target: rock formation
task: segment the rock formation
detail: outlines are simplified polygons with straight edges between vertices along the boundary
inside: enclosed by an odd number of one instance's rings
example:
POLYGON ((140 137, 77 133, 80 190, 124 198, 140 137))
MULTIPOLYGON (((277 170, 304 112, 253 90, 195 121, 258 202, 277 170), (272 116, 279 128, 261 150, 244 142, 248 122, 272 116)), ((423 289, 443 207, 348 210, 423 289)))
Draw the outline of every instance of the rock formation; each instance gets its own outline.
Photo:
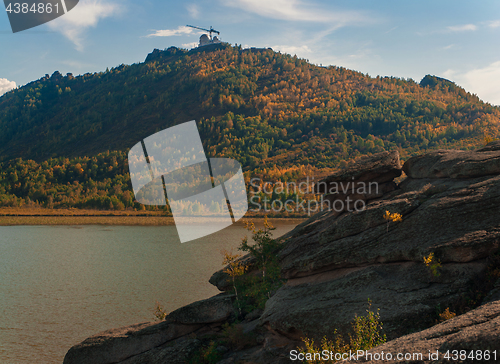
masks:
POLYGON ((284 237, 284 246, 279 255, 283 274, 289 280, 267 303, 261 322, 284 335, 295 338, 303 335, 319 337, 330 334, 333 329, 347 326, 356 313, 364 313, 368 298, 381 310, 381 319, 389 337, 400 336, 406 330, 414 330, 428 325, 437 306, 448 307, 460 301, 463 296, 473 296, 472 281, 481 279, 488 264, 487 258, 498 249, 500 241, 500 176, 488 173, 497 171, 492 165, 500 166, 500 144, 473 152, 457 151, 438 151, 409 159, 402 167, 409 177, 400 184, 398 189, 368 204, 365 210, 333 216, 332 212, 326 212, 311 218, 284 237), (431 253, 440 260, 442 267, 436 278, 423 263, 423 258, 431 253), (389 223, 383 219, 384 211, 400 213, 404 219, 399 223, 389 223), (423 173, 427 169, 436 171, 435 165, 443 167, 444 173, 423 173))
POLYGON ((399 154, 396 150, 392 152, 384 152, 369 156, 363 157, 355 163, 351 164, 348 168, 330 176, 322 180, 315 185, 315 193, 324 194, 324 200, 328 201, 332 210, 338 213, 348 210, 352 210, 356 208, 355 203, 363 201, 359 205, 364 206, 367 201, 382 197, 385 194, 396 189, 396 184, 393 180, 401 175, 401 168, 399 154))
MULTIPOLYGON (((486 346, 499 348, 500 289, 498 255, 500 240, 500 141, 475 151, 435 151, 408 159, 401 169, 397 152, 386 152, 360 160, 345 171, 326 178, 316 188, 317 193, 328 193, 331 186, 344 183, 376 183, 383 186, 378 194, 339 192, 330 193, 329 201, 362 199, 367 207, 362 210, 324 211, 312 217, 281 238, 282 246, 278 254, 282 275, 288 281, 267 301, 264 311, 249 312, 244 321, 237 325, 242 332, 254 334, 254 343, 249 347, 229 349, 222 347, 223 359, 220 363, 287 363, 290 350, 301 344, 300 338, 305 336, 317 339, 348 328, 356 314, 363 316, 371 300, 372 309, 378 308, 389 342, 371 351, 415 352, 451 348, 475 348, 486 350, 486 346), (436 326, 436 312, 446 308, 466 313, 436 326), (386 211, 402 214, 402 222, 394 222, 384 219, 386 211), (424 263, 424 258, 433 254, 436 264, 433 270, 424 263), (393 180, 403 171, 408 177, 397 185, 393 180), (490 270, 496 264, 497 271, 490 270)), ((206 300, 194 303, 171 313, 164 322, 143 324, 105 332, 90 338, 70 349, 65 359, 64 364, 151 363, 183 363, 200 345, 206 335, 218 335, 224 322, 232 320, 235 312, 231 303, 232 295, 227 292, 206 300)), ((209 280, 223 291, 230 288, 226 275, 220 270, 209 280)))
POLYGON ((120 363, 132 364, 145 363, 185 363, 189 355, 200 346, 200 342, 187 336, 191 334, 202 334, 216 330, 234 313, 232 302, 232 295, 223 294, 182 307, 170 313, 165 320, 159 323, 144 323, 106 331, 86 339, 81 343, 71 348, 65 356, 64 363, 79 364, 97 364, 120 363), (175 341, 180 338, 184 339, 175 341))

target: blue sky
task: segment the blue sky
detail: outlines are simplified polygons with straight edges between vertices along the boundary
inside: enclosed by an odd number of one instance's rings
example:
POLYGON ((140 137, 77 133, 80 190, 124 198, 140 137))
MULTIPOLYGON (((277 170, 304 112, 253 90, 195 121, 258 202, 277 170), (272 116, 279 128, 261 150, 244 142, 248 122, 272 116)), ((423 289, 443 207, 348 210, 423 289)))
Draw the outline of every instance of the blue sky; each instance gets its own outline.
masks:
POLYGON ((306 1, 290 0, 197 0, 182 2, 151 0, 80 0, 79 4, 67 14, 53 21, 29 30, 13 34, 8 21, 7 13, 2 10, 0 14, 0 94, 15 86, 20 86, 58 70, 64 74, 70 72, 76 75, 88 72, 96 72, 120 65, 141 62, 155 48, 163 49, 172 46, 191 48, 196 44, 201 33, 184 25, 190 24, 208 28, 212 26, 221 32, 221 40, 246 47, 268 47, 307 59, 317 64, 342 66, 375 76, 379 75, 411 78, 418 81, 428 73, 450 79, 487 102, 500 106, 500 0, 467 1, 433 0, 393 0, 306 1))

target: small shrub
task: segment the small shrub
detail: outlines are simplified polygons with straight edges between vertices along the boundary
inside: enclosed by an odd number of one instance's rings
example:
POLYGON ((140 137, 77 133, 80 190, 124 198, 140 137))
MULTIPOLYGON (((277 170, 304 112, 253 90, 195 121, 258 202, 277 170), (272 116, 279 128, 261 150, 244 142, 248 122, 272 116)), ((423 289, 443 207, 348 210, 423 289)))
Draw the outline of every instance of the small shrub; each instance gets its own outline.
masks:
POLYGON ((383 216, 384 218, 387 222, 387 227, 386 231, 388 232, 389 224, 391 222, 401 222, 402 220, 402 215, 398 213, 390 213, 390 212, 386 210, 385 214, 383 216))
POLYGON ((382 335, 382 325, 380 322, 380 317, 379 310, 375 313, 370 311, 371 303, 369 303, 369 308, 366 316, 362 316, 360 317, 356 315, 353 325, 353 329, 354 333, 350 335, 350 347, 352 351, 363 350, 367 350, 385 343, 386 339, 386 335, 382 335))
POLYGON ((382 332, 382 325, 380 318, 379 310, 375 313, 370 310, 371 306, 371 302, 369 300, 369 307, 367 311, 367 315, 360 317, 356 315, 352 325, 352 333, 349 334, 349 342, 345 341, 342 335, 335 330, 333 336, 333 340, 329 340, 325 337, 323 337, 320 347, 316 347, 314 341, 306 337, 302 339, 305 345, 305 349, 298 349, 304 354, 306 359, 305 363, 310 364, 321 364, 334 363, 338 361, 324 360, 321 358, 315 358, 314 354, 320 353, 325 350, 334 354, 332 355, 347 353, 350 351, 367 350, 380 345, 386 342, 386 336, 382 332))
POLYGON ((235 292, 236 298, 236 302, 238 310, 240 315, 242 314, 240 300, 239 301, 238 291, 236 283, 236 278, 244 274, 246 269, 246 267, 242 262, 238 260, 242 255, 237 254, 233 254, 223 249, 222 253, 224 257, 223 261, 223 265, 227 265, 223 272, 227 274, 232 278, 233 288, 235 292))
POLYGON ((266 301, 270 298, 272 292, 280 287, 283 283, 281 276, 281 269, 277 259, 277 255, 280 245, 272 236, 271 231, 276 229, 268 222, 267 216, 264 217, 264 228, 257 230, 253 222, 246 222, 246 227, 252 234, 252 238, 256 244, 250 245, 247 238, 243 238, 239 249, 248 253, 256 259, 256 268, 262 272, 260 277, 252 276, 245 276, 238 282, 241 287, 242 294, 246 299, 245 305, 248 312, 256 308, 263 309, 266 301))
POLYGON ((446 308, 443 312, 439 314, 439 322, 443 322, 450 319, 454 318, 456 315, 456 313, 452 312, 451 312, 449 308, 446 308))
POLYGON ((273 279, 271 275, 267 275, 267 279, 263 280, 262 277, 256 276, 244 276, 239 283, 240 289, 244 298, 243 301, 243 310, 247 313, 251 312, 256 309, 264 310, 265 304, 269 298, 272 291, 278 288, 282 283, 273 279))
POLYGON ((157 320, 161 321, 165 320, 165 319, 167 315, 166 311, 164 309, 158 301, 156 301, 154 313, 153 313, 157 320))
POLYGON ((256 229, 253 222, 245 222, 246 229, 252 232, 252 237, 255 242, 255 245, 249 245, 247 237, 243 239, 239 249, 249 253, 257 260, 257 267, 262 270, 262 276, 265 280, 267 269, 271 267, 276 261, 276 256, 275 254, 279 247, 279 243, 273 239, 271 231, 277 229, 269 223, 266 215, 264 218, 264 229, 256 229))
POLYGON ((500 140, 498 138, 494 138, 486 134, 485 133, 484 140, 484 144, 485 146, 494 141, 500 140))
POLYGON ((240 317, 246 312, 250 312, 257 308, 263 309, 267 300, 269 299, 272 293, 282 285, 284 280, 281 279, 281 269, 277 259, 277 255, 280 245, 276 240, 272 238, 272 232, 275 228, 270 224, 266 216, 264 216, 264 229, 256 229, 254 223, 250 221, 245 221, 245 228, 251 232, 255 244, 249 244, 247 237, 243 238, 239 250, 244 252, 248 252, 256 261, 255 268, 261 272, 257 275, 253 274, 244 274, 249 269, 239 259, 241 255, 230 253, 226 251, 221 251, 224 256, 223 264, 227 266, 223 271, 230 276, 232 280, 232 288, 236 295, 236 305, 240 317))
POLYGON ((430 253, 426 258, 424 255, 423 259, 425 264, 429 269, 431 273, 434 277, 439 277, 440 275, 439 268, 441 268, 441 264, 439 260, 435 258, 434 253, 430 253))
POLYGON ((341 355, 342 353, 349 352, 349 347, 335 329, 334 334, 334 340, 329 340, 325 337, 323 337, 320 347, 316 347, 313 339, 305 338, 302 339, 305 345, 305 350, 301 350, 305 357, 306 358, 305 363, 310 364, 321 364, 332 363, 331 360, 316 359, 315 354, 317 355, 324 351, 327 351, 335 354, 339 353, 341 355))
POLYGON ((193 356, 189 362, 189 364, 215 364, 222 359, 222 354, 217 351, 217 344, 215 341, 211 341, 208 346, 203 347, 193 356))
POLYGON ((225 339, 228 346, 235 350, 241 350, 247 347, 252 346, 256 344, 254 335, 250 333, 244 333, 241 325, 237 323, 231 324, 226 323, 223 327, 222 335, 225 339))

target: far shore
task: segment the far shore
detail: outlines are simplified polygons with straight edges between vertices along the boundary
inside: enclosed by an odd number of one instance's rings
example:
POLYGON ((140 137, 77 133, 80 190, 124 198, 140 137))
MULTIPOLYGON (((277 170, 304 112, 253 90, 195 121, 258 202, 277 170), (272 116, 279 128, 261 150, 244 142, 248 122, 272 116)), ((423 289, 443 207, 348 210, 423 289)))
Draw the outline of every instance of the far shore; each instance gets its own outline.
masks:
MULTIPOLYGON (((35 208, 15 208, 7 207, 5 208, 0 208, 0 226, 33 225, 118 225, 141 226, 163 226, 175 224, 173 217, 164 215, 162 211, 133 211, 129 210, 121 211, 90 210, 84 209, 57 209, 35 208)), ((269 216, 270 222, 291 223, 299 223, 306 219, 303 217, 277 217, 269 216)), ((244 219, 249 220, 256 219, 257 221, 265 216, 264 215, 246 215, 244 219)), ((241 220, 236 223, 243 223, 241 220)))

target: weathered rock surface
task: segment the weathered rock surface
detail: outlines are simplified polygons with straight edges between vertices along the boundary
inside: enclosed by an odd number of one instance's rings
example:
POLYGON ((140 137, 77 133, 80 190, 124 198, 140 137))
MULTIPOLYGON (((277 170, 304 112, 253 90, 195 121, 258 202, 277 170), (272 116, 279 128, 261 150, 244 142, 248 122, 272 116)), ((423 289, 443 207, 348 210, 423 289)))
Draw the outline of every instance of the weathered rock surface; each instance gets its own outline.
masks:
POLYGON ((433 251, 443 263, 454 262, 466 262, 483 258, 499 245, 500 223, 497 212, 500 205, 500 175, 464 181, 418 180, 407 179, 400 186, 400 190, 395 191, 382 200, 371 202, 364 211, 356 211, 335 217, 331 211, 315 216, 300 225, 286 236, 287 240, 279 254, 283 272, 286 278, 292 278, 311 275, 325 271, 383 263, 407 261, 422 262, 422 257, 433 251), (383 217, 386 210, 402 214, 404 220, 399 223, 388 223, 383 217))
POLYGON ((119 363, 123 364, 184 364, 188 362, 192 354, 201 347, 201 343, 198 339, 183 338, 173 342, 167 342, 167 343, 130 358, 119 363))
POLYGON ((397 191, 391 192, 382 199, 369 203, 364 211, 345 213, 337 217, 330 211, 309 219, 287 235, 279 257, 284 275, 289 281, 267 303, 261 322, 284 335, 295 338, 303 335, 321 337, 332 332, 333 328, 346 327, 356 314, 365 312, 369 298, 375 307, 381 308, 381 317, 390 338, 401 335, 401 322, 412 323, 415 329, 435 312, 437 304, 448 308, 471 289, 471 282, 483 275, 488 263, 485 258, 500 248, 500 175, 465 180, 406 179, 397 191), (441 275, 434 278, 422 260, 432 252, 442 262, 441 275), (386 211, 402 213, 403 221, 389 224, 382 218, 386 211))
POLYGON ((500 301, 500 279, 498 279, 495 284, 493 288, 487 295, 484 299, 483 302, 483 304, 490 303, 488 302, 500 301))
POLYGON ((185 336, 199 329, 202 325, 183 325, 164 321, 160 323, 144 323, 116 329, 109 330, 88 338, 80 344, 76 345, 69 350, 64 359, 64 364, 104 364, 119 363, 138 355, 145 353, 179 337, 185 336))
POLYGON ((183 363, 183 361, 166 360, 166 358, 174 358, 177 352, 177 359, 184 357, 180 353, 187 355, 197 348, 197 342, 185 342, 186 336, 199 331, 205 327, 220 324, 231 316, 235 312, 232 303, 232 295, 221 294, 205 300, 195 302, 171 312, 163 322, 144 323, 106 331, 91 337, 70 349, 64 358, 64 364, 100 364, 123 363, 129 364, 142 363, 183 363))
POLYGON ((382 183, 391 181, 395 178, 401 175, 401 167, 399 154, 396 150, 391 152, 383 152, 372 155, 363 157, 350 165, 346 169, 327 177, 319 182, 315 187, 316 193, 326 193, 328 185, 336 183, 339 183, 355 181, 370 182, 370 181, 382 183))
POLYGON ((364 206, 367 201, 382 197, 383 195, 396 189, 396 183, 392 180, 402 174, 399 154, 396 150, 392 152, 383 152, 368 156, 363 157, 350 165, 344 170, 334 174, 318 182, 314 187, 315 192, 324 194, 323 200, 329 203, 330 208, 337 214, 364 206))
POLYGON ((432 316, 439 306, 447 307, 458 301, 469 292, 470 278, 481 274, 485 267, 485 262, 479 261, 467 265, 455 264, 448 264, 443 267, 440 277, 434 279, 422 263, 411 262, 371 265, 367 267, 347 269, 340 272, 322 274, 306 279, 291 280, 268 301, 261 321, 285 336, 298 340, 305 335, 319 339, 324 336, 331 336, 335 329, 342 330, 348 329, 356 315, 363 315, 368 308, 368 299, 372 302, 372 308, 381 308, 380 315, 386 333, 393 338, 407 333, 409 329, 420 329, 434 322, 432 316))
MULTIPOLYGON (((422 354, 422 360, 416 356, 411 360, 391 360, 390 363, 431 363, 435 364, 444 363, 500 363, 500 301, 495 301, 484 305, 463 315, 453 318, 426 330, 396 339, 369 351, 373 355, 378 353, 379 358, 383 351, 387 358, 387 353, 391 353, 395 359, 398 353, 414 355, 422 354), (474 350, 474 357, 451 360, 454 350, 465 350, 468 356, 474 350), (484 360, 485 351, 489 351, 490 359, 484 360), (429 352, 436 356, 429 358, 429 352), (451 358, 444 358, 448 352, 451 358), (482 357, 476 356, 480 350, 482 357)), ((356 363, 363 362, 375 364, 382 362, 375 360, 378 356, 371 356, 372 360, 361 357, 355 361, 347 361, 347 363, 356 363)))
POLYGON ((207 324, 221 322, 227 320, 230 316, 234 314, 234 307, 232 301, 233 295, 227 295, 221 294, 210 298, 196 302, 180 308, 172 312, 167 316, 166 321, 184 324, 207 324))
MULTIPOLYGON (((355 315, 364 315, 370 298, 372 309, 380 308, 380 317, 389 339, 400 338, 376 349, 397 352, 477 348, 485 350, 487 346, 498 345, 500 301, 500 282, 486 281, 488 270, 500 245, 500 142, 494 142, 477 151, 437 151, 409 159, 403 167, 408 177, 396 187, 387 189, 377 195, 337 194, 335 198, 357 197, 367 202, 366 209, 359 211, 325 211, 309 219, 281 238, 282 246, 278 256, 283 276, 288 280, 267 302, 263 312, 257 311, 247 315, 241 326, 244 333, 255 334, 255 344, 251 347, 226 351, 220 363, 286 363, 289 351, 300 345, 300 338, 306 336, 318 339, 349 327, 355 315), (485 294, 484 305, 471 312, 419 333, 402 336, 428 327, 436 322, 436 309, 465 305, 474 301, 481 302, 485 294), (436 275, 422 260, 431 253, 441 262, 436 275), (402 214, 402 222, 387 222, 383 217, 386 211, 402 214)), ((158 363, 181 363, 200 347, 202 335, 219 335, 222 323, 231 321, 234 312, 230 295, 223 294, 184 307, 169 314, 165 322, 113 330, 97 335, 70 349, 65 359, 65 364, 158 363)), ((326 186, 343 181, 372 181, 390 186, 401 171, 397 152, 387 152, 358 161, 353 168, 325 179, 326 186)), ((223 291, 230 287, 226 274, 219 270, 209 281, 223 291)), ((247 256, 242 258, 251 264, 253 259, 247 256)))
POLYGON ((498 174, 500 173, 500 146, 498 142, 488 144, 485 148, 473 151, 445 150, 438 150, 419 156, 410 159, 404 164, 403 169, 407 176, 413 178, 472 178, 498 174))

